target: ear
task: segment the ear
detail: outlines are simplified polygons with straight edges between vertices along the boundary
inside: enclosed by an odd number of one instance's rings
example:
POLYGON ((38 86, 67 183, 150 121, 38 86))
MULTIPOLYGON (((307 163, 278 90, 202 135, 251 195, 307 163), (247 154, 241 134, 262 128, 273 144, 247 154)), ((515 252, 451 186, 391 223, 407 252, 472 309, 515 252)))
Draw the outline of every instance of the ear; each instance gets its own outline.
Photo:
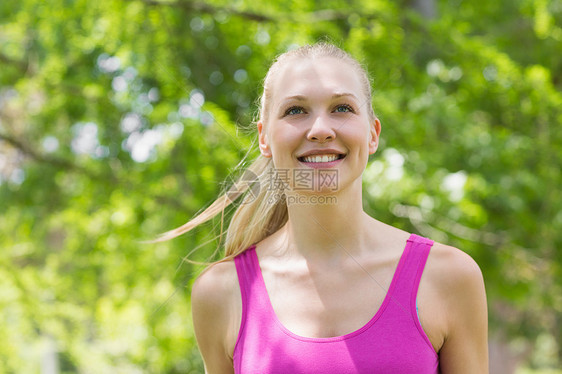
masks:
POLYGON ((257 123, 258 135, 259 147, 260 151, 263 156, 268 158, 272 156, 270 147, 269 147, 267 134, 266 133, 263 127, 263 125, 262 121, 258 121, 257 123))
POLYGON ((378 147, 379 140, 381 129, 381 124, 379 119, 375 118, 371 123, 370 130, 369 150, 369 154, 374 154, 376 151, 378 147))

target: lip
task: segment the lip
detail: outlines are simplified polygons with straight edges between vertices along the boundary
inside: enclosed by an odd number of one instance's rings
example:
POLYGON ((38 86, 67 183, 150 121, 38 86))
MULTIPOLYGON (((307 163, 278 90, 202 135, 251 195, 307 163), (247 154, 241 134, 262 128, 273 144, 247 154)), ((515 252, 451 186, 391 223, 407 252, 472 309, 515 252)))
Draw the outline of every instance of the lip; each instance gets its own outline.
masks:
POLYGON ((301 161, 299 160, 300 163, 308 167, 316 169, 325 169, 333 167, 337 165, 344 160, 345 156, 344 158, 337 159, 333 161, 327 162, 309 162, 301 161))
POLYGON ((346 155, 345 152, 340 151, 335 149, 315 149, 308 151, 296 157, 300 158, 308 156, 323 154, 331 154, 346 155))
POLYGON ((337 165, 345 159, 346 154, 340 151, 333 149, 316 149, 304 153, 297 158, 300 163, 308 167, 315 169, 324 169, 333 167, 337 165), (306 162, 301 158, 314 155, 320 155, 331 154, 335 154, 343 156, 335 160, 327 162, 306 162))

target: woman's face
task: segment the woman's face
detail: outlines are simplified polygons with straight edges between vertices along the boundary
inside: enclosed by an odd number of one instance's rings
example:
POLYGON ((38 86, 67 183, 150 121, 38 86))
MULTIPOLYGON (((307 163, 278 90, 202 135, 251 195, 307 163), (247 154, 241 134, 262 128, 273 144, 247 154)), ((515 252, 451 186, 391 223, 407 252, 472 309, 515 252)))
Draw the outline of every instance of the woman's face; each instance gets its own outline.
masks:
MULTIPOLYGON (((258 122, 260 151, 264 156, 273 158, 274 165, 281 177, 285 176, 293 188, 298 181, 298 174, 306 175, 312 173, 332 173, 337 175, 338 190, 359 179, 368 162, 368 155, 376 152, 380 130, 380 122, 370 117, 368 113, 370 106, 362 90, 361 78, 354 68, 345 62, 334 58, 327 57, 315 59, 296 58, 287 62, 281 67, 271 83, 271 96, 268 104, 267 123, 258 122)), ((317 178, 312 184, 320 185, 317 178)))

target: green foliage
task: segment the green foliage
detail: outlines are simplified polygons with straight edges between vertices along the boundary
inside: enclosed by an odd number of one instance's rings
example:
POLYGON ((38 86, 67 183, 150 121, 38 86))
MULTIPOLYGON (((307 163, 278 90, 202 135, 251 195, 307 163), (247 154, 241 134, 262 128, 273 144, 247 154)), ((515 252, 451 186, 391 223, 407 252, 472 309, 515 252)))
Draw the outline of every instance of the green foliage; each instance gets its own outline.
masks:
POLYGON ((203 371, 191 327, 189 285, 201 269, 181 260, 195 247, 203 246, 189 258, 205 262, 213 257, 217 228, 210 224, 171 242, 149 245, 138 242, 185 223, 219 194, 225 180, 255 142, 252 122, 262 80, 274 56, 294 46, 326 39, 344 47, 363 62, 373 77, 374 107, 383 124, 382 145, 365 172, 365 207, 377 219, 461 248, 475 258, 483 270, 489 299, 491 328, 547 353, 528 357, 532 368, 546 370, 562 363, 562 234, 562 200, 560 196, 562 153, 562 56, 561 1, 437 2, 438 16, 430 21, 415 12, 407 1, 359 0, 248 2, 206 1, 113 0, 93 2, 78 0, 0 2, 0 273, 0 372, 38 372, 44 352, 58 351, 60 372, 134 372, 181 373, 203 371))

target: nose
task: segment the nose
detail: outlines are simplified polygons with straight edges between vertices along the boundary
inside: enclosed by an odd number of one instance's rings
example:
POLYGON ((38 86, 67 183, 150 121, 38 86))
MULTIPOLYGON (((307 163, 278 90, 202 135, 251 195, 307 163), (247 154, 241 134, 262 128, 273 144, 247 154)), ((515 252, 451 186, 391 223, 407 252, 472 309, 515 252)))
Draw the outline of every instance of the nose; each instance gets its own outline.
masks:
POLYGON ((311 127, 308 132, 307 137, 308 140, 323 143, 327 141, 333 140, 336 138, 336 134, 330 120, 326 118, 319 114, 315 119, 311 127))

